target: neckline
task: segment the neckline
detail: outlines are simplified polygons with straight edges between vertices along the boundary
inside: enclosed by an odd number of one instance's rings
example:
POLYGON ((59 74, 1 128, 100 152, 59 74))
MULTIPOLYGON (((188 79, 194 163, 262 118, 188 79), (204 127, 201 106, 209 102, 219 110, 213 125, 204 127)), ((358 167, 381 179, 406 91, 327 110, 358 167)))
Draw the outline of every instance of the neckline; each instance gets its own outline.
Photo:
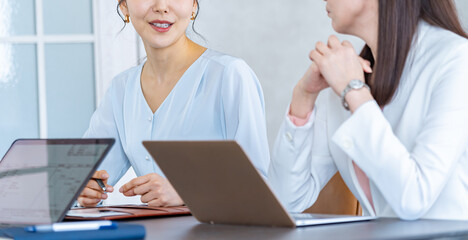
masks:
POLYGON ((146 60, 141 64, 138 70, 138 76, 137 74, 138 84, 139 96, 144 104, 147 112, 151 113, 152 117, 156 116, 160 109, 164 106, 167 101, 167 99, 171 97, 174 93, 174 92, 182 83, 186 76, 194 67, 196 65, 206 56, 210 49, 207 48, 189 67, 183 74, 179 79, 173 88, 155 112, 153 112, 146 99, 143 93, 142 86, 141 77, 143 68, 146 63, 146 60))

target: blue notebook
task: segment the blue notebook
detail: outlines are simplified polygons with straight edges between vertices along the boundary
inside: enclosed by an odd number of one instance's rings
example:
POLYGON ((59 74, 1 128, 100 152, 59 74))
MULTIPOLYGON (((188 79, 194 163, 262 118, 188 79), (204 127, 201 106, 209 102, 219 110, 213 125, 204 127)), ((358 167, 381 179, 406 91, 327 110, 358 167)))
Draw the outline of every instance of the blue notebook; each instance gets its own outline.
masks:
POLYGON ((28 232, 23 228, 12 228, 0 229, 0 240, 7 239, 23 240, 36 239, 58 240, 59 239, 78 239, 82 240, 91 239, 101 240, 112 239, 144 239, 146 232, 144 226, 140 225, 134 224, 117 223, 117 229, 94 230, 78 231, 56 232, 28 232))

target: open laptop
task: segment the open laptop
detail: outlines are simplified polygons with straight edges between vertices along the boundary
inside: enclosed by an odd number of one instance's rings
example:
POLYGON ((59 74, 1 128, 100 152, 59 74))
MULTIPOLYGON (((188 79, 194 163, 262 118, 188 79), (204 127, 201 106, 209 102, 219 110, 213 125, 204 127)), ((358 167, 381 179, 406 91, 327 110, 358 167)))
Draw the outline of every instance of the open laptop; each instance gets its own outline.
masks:
POLYGON ((144 141, 143 144, 196 218, 201 222, 231 224, 291 227, 372 220, 376 217, 312 214, 291 214, 287 212, 258 171, 256 169, 242 149, 235 141, 144 141))
POLYGON ((65 215, 77 198, 114 143, 115 139, 22 139, 14 142, 0 163, 0 228, 14 227, 35 224, 48 224, 62 221, 65 215))

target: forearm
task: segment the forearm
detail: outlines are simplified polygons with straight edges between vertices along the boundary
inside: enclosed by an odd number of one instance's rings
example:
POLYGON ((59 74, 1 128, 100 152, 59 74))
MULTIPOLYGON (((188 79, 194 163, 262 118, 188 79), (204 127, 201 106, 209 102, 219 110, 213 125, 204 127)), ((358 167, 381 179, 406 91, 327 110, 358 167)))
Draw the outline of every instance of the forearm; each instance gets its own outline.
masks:
POLYGON ((317 125, 315 113, 313 113, 308 123, 301 127, 295 126, 287 116, 280 129, 272 155, 272 161, 269 170, 269 180, 273 188, 289 211, 300 212, 312 205, 315 201, 322 187, 336 171, 334 164, 328 151, 326 135, 324 132, 326 128, 323 126, 324 122, 319 119, 317 125))
POLYGON ((294 88, 291 104, 290 107, 290 114, 293 116, 301 118, 306 118, 309 113, 314 109, 316 98, 317 100, 318 94, 319 93, 315 94, 309 93, 305 91, 301 88, 299 84, 294 88))
POLYGON ((361 106, 366 102, 374 100, 373 96, 371 94, 370 90, 366 88, 362 88, 357 90, 353 90, 347 93, 345 99, 349 106, 350 111, 353 113, 361 106))
POLYGON ((315 186, 314 182, 311 178, 310 163, 310 147, 312 142, 308 141, 309 137, 302 139, 298 138, 295 133, 291 133, 290 128, 292 127, 290 121, 289 123, 285 121, 280 129, 272 154, 272 158, 268 174, 268 179, 275 192, 289 211, 300 212, 308 206, 311 198, 311 194, 314 192, 315 186), (296 144, 296 143, 306 147, 298 150, 296 144))
MULTIPOLYGON (((436 200, 441 190, 453 171, 453 167, 464 148, 458 148, 449 144, 457 136, 456 131, 467 132, 465 127, 456 129, 451 126, 461 126, 464 114, 448 118, 441 116, 441 120, 425 126, 421 132, 420 136, 412 149, 408 149, 394 133, 391 126, 382 113, 378 105, 374 102, 369 102, 362 105, 335 133, 333 140, 344 151, 349 155, 374 183, 397 215, 404 219, 417 219, 425 214, 436 200), (449 119, 452 124, 441 123, 449 119)), ((459 133, 460 138, 454 142, 467 144, 467 137, 459 133)))

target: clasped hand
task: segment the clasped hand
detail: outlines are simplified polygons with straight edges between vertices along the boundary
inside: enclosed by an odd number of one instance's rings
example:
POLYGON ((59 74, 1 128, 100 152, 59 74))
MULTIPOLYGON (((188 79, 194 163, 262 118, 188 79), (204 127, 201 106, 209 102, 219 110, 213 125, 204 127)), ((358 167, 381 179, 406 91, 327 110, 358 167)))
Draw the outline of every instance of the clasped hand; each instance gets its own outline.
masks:
POLYGON ((328 38, 328 43, 318 42, 315 49, 310 52, 310 58, 313 62, 311 66, 299 84, 306 91, 313 94, 316 94, 328 86, 332 88, 336 94, 340 95, 351 80, 356 79, 364 81, 364 72, 368 73, 372 73, 372 70, 368 61, 363 59, 357 55, 352 45, 349 41, 344 41, 341 43, 337 37, 333 35, 328 38))

